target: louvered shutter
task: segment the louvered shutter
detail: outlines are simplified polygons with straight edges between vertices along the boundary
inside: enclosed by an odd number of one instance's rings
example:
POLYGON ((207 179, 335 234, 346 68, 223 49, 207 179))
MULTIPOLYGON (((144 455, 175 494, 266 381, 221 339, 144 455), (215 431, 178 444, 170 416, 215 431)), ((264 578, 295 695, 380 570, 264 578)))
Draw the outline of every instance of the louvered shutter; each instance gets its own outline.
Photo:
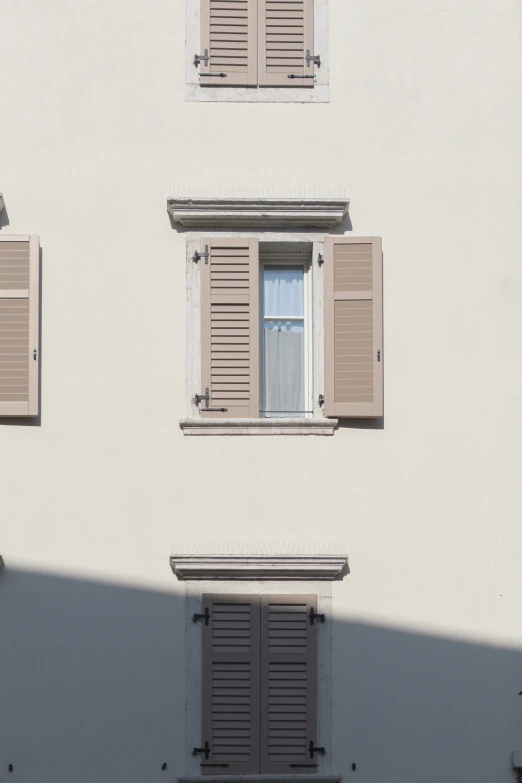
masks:
POLYGON ((37 236, 0 235, 0 416, 33 416, 38 414, 39 396, 39 244, 37 236))
POLYGON ((383 334, 382 311, 382 247, 380 238, 343 237, 325 238, 325 262, 324 267, 325 295, 325 415, 332 417, 378 417, 383 415, 383 334))
POLYGON ((259 86, 314 87, 315 66, 313 62, 306 63, 306 53, 314 54, 314 7, 314 0, 259 0, 259 86))
POLYGON ((201 316, 202 396, 209 390, 210 400, 201 402, 201 412, 203 417, 240 418, 259 418, 259 244, 257 239, 202 239, 201 260, 201 316))
POLYGON ((260 675, 259 671, 260 649, 260 596, 203 595, 203 610, 208 608, 210 615, 209 625, 203 626, 203 745, 208 741, 210 748, 209 758, 201 760, 203 774, 255 774, 259 772, 260 675))
POLYGON ((257 0, 201 0, 201 55, 208 53, 210 59, 206 62, 202 60, 199 64, 200 84, 204 86, 257 86, 257 0))
POLYGON ((261 619, 261 774, 296 773, 315 770, 318 760, 309 756, 310 741, 317 745, 316 726, 317 678, 317 622, 311 623, 309 615, 311 609, 316 610, 316 596, 306 595, 302 596, 262 596, 261 619))

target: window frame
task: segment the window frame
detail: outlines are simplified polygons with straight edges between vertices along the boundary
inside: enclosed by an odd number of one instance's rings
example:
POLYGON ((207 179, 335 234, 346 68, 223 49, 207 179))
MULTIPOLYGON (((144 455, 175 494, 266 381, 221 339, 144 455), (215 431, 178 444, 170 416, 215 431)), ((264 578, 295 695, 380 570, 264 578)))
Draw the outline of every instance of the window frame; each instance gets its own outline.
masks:
POLYGON ((324 393, 324 265, 318 264, 318 257, 324 255, 324 238, 329 235, 329 231, 303 233, 296 231, 279 232, 259 231, 187 231, 186 238, 186 387, 185 391, 186 407, 186 418, 180 420, 180 426, 186 435, 199 434, 214 435, 227 434, 254 435, 277 434, 306 435, 332 435, 338 423, 337 419, 324 417, 319 395, 324 393), (194 394, 201 392, 201 310, 200 263, 194 263, 193 258, 195 251, 200 251, 202 239, 218 236, 225 238, 252 237, 264 242, 310 242, 312 246, 310 295, 311 299, 311 333, 309 343, 309 350, 312 356, 311 409, 313 413, 309 418, 275 419, 260 418, 245 420, 218 420, 202 419, 199 408, 194 401, 194 394))
MULTIPOLYGON (((298 267, 303 269, 303 311, 304 353, 304 400, 305 412, 304 416, 295 416, 295 418, 308 419, 314 415, 313 401, 314 395, 313 356, 313 283, 312 276, 313 250, 309 262, 305 263, 299 260, 276 263, 268 261, 259 263, 260 319, 259 375, 260 383, 260 418, 267 418, 277 421, 278 417, 265 415, 265 395, 264 322, 266 317, 270 320, 286 320, 283 316, 277 319, 264 316, 264 269, 268 267, 281 268, 298 267)), ((294 320, 301 320, 299 317, 294 320)))
MULTIPOLYGON (((326 615, 326 624, 321 624, 317 637, 317 744, 327 747, 327 753, 316 757, 318 767, 314 773, 306 773, 306 779, 318 782, 332 775, 333 738, 332 723, 332 590, 330 581, 309 581, 304 579, 293 581, 238 581, 191 580, 186 582, 185 619, 185 671, 186 677, 185 708, 186 722, 185 745, 185 779, 209 782, 210 775, 202 775, 199 757, 192 756, 192 748, 200 746, 203 727, 202 723, 203 647, 203 624, 192 621, 194 614, 200 613, 203 594, 252 595, 287 595, 291 596, 312 594, 317 597, 317 612, 326 615)), ((245 775, 234 776, 235 780, 261 780, 268 775, 261 773, 254 776, 245 775)), ((284 773, 280 779, 296 778, 301 780, 304 773, 296 771, 295 776, 284 773)), ((274 776, 270 775, 268 779, 274 782, 274 776)))
POLYGON ((315 67, 315 80, 313 88, 301 87, 262 87, 258 86, 242 87, 223 87, 201 86, 199 80, 198 69, 194 64, 194 54, 200 54, 200 19, 200 0, 185 0, 185 102, 219 102, 322 103, 328 103, 330 99, 329 74, 329 0, 314 0, 314 54, 319 54, 321 58, 321 67, 315 67))

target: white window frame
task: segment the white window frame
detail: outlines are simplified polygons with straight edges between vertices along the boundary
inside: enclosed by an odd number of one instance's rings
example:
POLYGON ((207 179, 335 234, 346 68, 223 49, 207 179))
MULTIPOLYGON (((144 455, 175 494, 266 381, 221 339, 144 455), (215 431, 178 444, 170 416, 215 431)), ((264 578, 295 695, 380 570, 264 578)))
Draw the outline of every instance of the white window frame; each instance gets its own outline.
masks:
MULTIPOLYGON (((260 282, 259 286, 260 294, 260 349, 259 353, 260 361, 260 408, 264 411, 266 407, 265 393, 264 330, 264 320, 302 320, 304 336, 304 405, 306 412, 303 416, 295 418, 308 419, 314 415, 313 400, 313 287, 312 275, 313 253, 307 263, 298 260, 279 263, 267 261, 260 264, 260 282), (303 269, 303 316, 294 318, 281 316, 273 318, 264 315, 264 267, 287 268, 292 266, 303 269)), ((276 422, 279 417, 267 417, 263 413, 263 418, 269 418, 276 422)))
POLYGON ((180 427, 185 435, 332 435, 339 420, 325 418, 319 400, 319 395, 324 393, 324 277, 323 266, 318 263, 319 255, 324 256, 324 239, 328 232, 317 233, 244 231, 240 232, 212 231, 186 233, 186 297, 187 319, 186 390, 187 417, 180 420, 180 427), (310 368, 311 387, 309 391, 310 409, 314 412, 310 417, 239 419, 202 419, 199 408, 195 403, 193 395, 201 390, 201 357, 200 264, 193 261, 194 253, 200 250, 202 239, 217 236, 224 238, 253 237, 265 242, 311 243, 312 251, 309 282, 307 295, 310 303, 310 324, 311 332, 308 349, 310 368))
POLYGON ((198 53, 201 45, 200 0, 185 0, 185 102, 224 102, 323 103, 330 102, 328 34, 329 25, 328 16, 328 0, 314 0, 314 54, 319 54, 321 58, 321 66, 315 68, 315 82, 313 88, 293 87, 219 87, 200 86, 198 69, 194 64, 194 55, 198 53))

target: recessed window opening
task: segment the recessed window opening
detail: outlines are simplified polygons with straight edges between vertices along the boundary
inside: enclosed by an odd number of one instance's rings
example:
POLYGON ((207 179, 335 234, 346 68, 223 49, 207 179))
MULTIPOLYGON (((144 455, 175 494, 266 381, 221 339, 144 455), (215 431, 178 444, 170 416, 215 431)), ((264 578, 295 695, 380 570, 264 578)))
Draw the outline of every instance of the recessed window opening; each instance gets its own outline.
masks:
POLYGON ((269 418, 288 417, 307 417, 313 414, 310 383, 311 355, 310 325, 311 303, 310 268, 312 252, 311 243, 260 243, 261 297, 261 316, 262 320, 260 332, 261 346, 261 416, 269 418))

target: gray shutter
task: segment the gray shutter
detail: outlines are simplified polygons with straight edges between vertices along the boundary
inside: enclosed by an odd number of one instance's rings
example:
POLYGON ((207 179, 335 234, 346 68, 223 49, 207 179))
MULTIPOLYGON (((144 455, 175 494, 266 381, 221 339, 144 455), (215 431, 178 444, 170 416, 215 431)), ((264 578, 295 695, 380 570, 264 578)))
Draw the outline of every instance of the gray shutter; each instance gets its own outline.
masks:
POLYGON ((317 622, 310 623, 310 609, 316 610, 316 596, 262 596, 261 610, 261 774, 315 772, 318 757, 310 758, 309 747, 312 741, 317 746, 316 725, 317 678, 317 622))
POLYGON ((260 764, 259 756, 260 684, 260 596, 203 595, 203 613, 208 608, 210 619, 208 625, 203 624, 203 724, 202 747, 208 742, 210 747, 208 760, 201 754, 201 767, 204 774, 218 775, 255 774, 259 772, 260 764))
POLYGON ((39 240, 35 235, 0 235, 0 416, 37 416, 39 411, 39 240))
POLYGON ((201 278, 201 324, 202 396, 209 390, 210 398, 208 403, 202 402, 200 408, 203 418, 259 418, 259 239, 245 237, 241 239, 214 238, 202 239, 201 278))
POLYGON ((382 243, 379 237, 325 237, 324 292, 325 314, 325 415, 331 417, 379 417, 383 415, 383 308, 382 243))

